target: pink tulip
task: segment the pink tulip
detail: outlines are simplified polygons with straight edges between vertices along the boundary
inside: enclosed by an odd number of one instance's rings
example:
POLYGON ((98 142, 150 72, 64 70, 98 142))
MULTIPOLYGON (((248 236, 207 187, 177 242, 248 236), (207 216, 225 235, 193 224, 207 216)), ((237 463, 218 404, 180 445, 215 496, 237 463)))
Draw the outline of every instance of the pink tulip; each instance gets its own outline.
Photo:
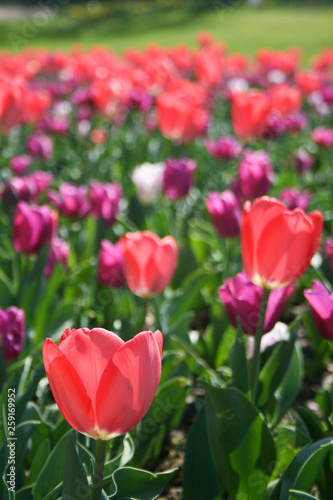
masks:
POLYGON ((125 280, 123 264, 123 258, 121 250, 120 243, 113 244, 107 240, 102 240, 101 244, 101 248, 99 253, 97 279, 102 285, 114 288, 119 288, 125 284, 125 280))
POLYGON ((24 201, 18 203, 16 212, 13 221, 13 243, 16 251, 28 254, 37 254, 46 243, 50 241, 52 237, 56 234, 58 222, 58 214, 50 209, 48 206, 30 206, 24 201))
POLYGON ((209 193, 206 202, 206 208, 211 217, 215 227, 220 236, 225 237, 233 237, 239 235, 240 227, 241 211, 239 203, 235 195, 232 191, 226 190, 221 193, 213 192, 209 193))
POLYGON ((107 440, 128 432, 140 422, 147 412, 152 402, 160 380, 163 337, 159 330, 154 333, 147 331, 139 333, 132 339, 126 342, 113 333, 102 328, 65 330, 57 346, 50 338, 46 339, 43 346, 43 357, 45 369, 54 398, 62 415, 74 429, 95 439, 107 440))
POLYGON ((147 231, 128 233, 120 240, 124 263, 124 271, 127 284, 131 291, 137 295, 144 298, 150 298, 162 292, 170 282, 172 278, 176 268, 178 253, 177 244, 172 236, 167 236, 161 240, 156 234, 147 231))
POLYGON ((23 347, 25 339, 25 315, 24 311, 14 306, 12 306, 5 310, 0 308, 0 336, 2 340, 2 350, 5 361, 10 362, 15 360, 19 355, 23 347))

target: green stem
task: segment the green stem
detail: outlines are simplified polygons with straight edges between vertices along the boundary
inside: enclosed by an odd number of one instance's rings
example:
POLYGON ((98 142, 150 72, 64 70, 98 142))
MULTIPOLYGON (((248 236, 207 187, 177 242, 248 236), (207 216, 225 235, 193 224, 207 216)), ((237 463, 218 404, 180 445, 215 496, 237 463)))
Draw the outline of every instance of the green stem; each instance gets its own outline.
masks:
POLYGON ((105 440, 96 440, 96 456, 94 469, 93 480, 92 493, 91 500, 101 500, 102 496, 103 479, 104 471, 104 467, 106 451, 107 441, 105 440))
POLYGON ((259 317, 255 338, 255 345, 254 352, 251 365, 251 403, 255 404, 257 396, 258 382, 258 378, 260 370, 260 349, 261 339, 264 333, 264 324, 267 306, 270 290, 266 289, 263 289, 263 294, 260 308, 259 317))

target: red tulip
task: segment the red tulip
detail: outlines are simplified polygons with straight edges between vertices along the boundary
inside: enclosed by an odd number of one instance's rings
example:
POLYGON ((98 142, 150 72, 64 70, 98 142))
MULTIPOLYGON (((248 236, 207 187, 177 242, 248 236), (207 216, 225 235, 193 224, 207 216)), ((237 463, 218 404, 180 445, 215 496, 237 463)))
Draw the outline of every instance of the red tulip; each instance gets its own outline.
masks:
POLYGON ((271 103, 272 111, 279 113, 281 116, 285 116, 291 113, 299 111, 301 104, 301 94, 299 89, 284 84, 274 86, 270 89, 269 94, 271 99, 271 103))
POLYGON ((273 198, 262 197, 257 199, 252 204, 248 200, 244 205, 241 226, 241 249, 244 268, 251 281, 260 286, 271 289, 286 286, 299 278, 309 266, 312 258, 320 244, 323 222, 322 214, 317 210, 307 215, 299 207, 292 211, 288 210, 283 203, 273 198))
POLYGON ((157 235, 148 231, 128 233, 120 240, 123 256, 125 277, 130 290, 137 295, 144 298, 150 298, 162 292, 170 282, 176 268, 178 253, 177 244, 172 236, 167 236, 161 240, 157 235))
POLYGON ((43 344, 43 357, 45 369, 54 398, 63 416, 74 429, 93 438, 106 440, 128 432, 140 422, 150 407, 159 383, 161 372, 161 361, 163 338, 160 330, 154 333, 146 331, 138 334, 132 339, 126 342, 113 333, 102 328, 66 329, 61 338, 58 346, 48 337, 43 344))
POLYGON ((270 111, 270 103, 268 97, 262 92, 254 90, 247 92, 235 92, 232 97, 231 111, 233 128, 236 135, 241 138, 248 139, 256 138, 261 136, 265 130, 267 116, 270 111))

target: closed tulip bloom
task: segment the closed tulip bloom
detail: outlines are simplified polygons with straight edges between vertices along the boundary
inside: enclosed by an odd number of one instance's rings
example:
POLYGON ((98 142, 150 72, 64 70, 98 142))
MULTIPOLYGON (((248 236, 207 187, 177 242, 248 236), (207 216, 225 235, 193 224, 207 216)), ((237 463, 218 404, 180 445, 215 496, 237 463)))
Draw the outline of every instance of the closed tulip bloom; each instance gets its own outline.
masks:
POLYGON ((247 92, 234 92, 232 96, 231 107, 231 116, 234 132, 237 136, 247 140, 256 138, 262 136, 265 130, 267 117, 270 111, 270 102, 265 93, 254 90, 247 92))
POLYGON ((102 240, 98 260, 97 280, 103 285, 113 288, 119 288, 125 284, 125 280, 123 262, 123 258, 120 243, 113 244, 107 240, 102 240))
MULTIPOLYGON (((237 325, 237 317, 244 334, 254 336, 257 328, 263 291, 263 289, 251 282, 243 270, 233 278, 226 279, 223 284, 218 290, 220 298, 225 307, 230 322, 235 328, 237 325)), ((289 286, 278 289, 272 291, 269 297, 266 310, 264 326, 264 333, 271 331, 276 323, 280 318, 282 312, 286 302, 289 297, 295 290, 295 285, 289 285, 289 286)))
POLYGON ((228 189, 220 193, 216 192, 210 192, 205 203, 208 212, 219 235, 223 237, 234 237, 238 235, 240 230, 241 209, 238 201, 234 193, 228 189))
POLYGON ((23 348, 25 339, 25 315, 24 311, 14 306, 12 306, 5 310, 0 308, 0 337, 2 341, 2 350, 5 361, 10 362, 15 360, 19 355, 23 348))
POLYGON ((163 183, 163 175, 165 167, 165 163, 156 163, 154 164, 146 162, 142 164, 137 166, 136 166, 133 172, 132 177, 133 183, 135 184, 139 201, 144 205, 148 205, 153 204, 157 200, 160 193, 162 189, 163 183))
POLYGON ((43 357, 45 369, 54 398, 62 415, 74 429, 95 439, 107 440, 128 432, 140 422, 150 407, 159 383, 161 372, 161 360, 163 339, 160 330, 154 333, 147 331, 138 334, 127 342, 111 332, 101 328, 82 329, 66 329, 60 339, 58 346, 49 338, 45 340, 43 347, 43 357))
POLYGON ((51 276, 55 266, 58 261, 65 270, 68 266, 68 260, 70 248, 69 244, 60 238, 54 237, 51 241, 49 254, 48 257, 47 262, 44 269, 44 274, 47 279, 51 276))
POLYGON ((92 181, 90 185, 90 193, 91 207, 90 214, 95 218, 102 217, 106 224, 110 225, 114 223, 119 210, 119 205, 122 194, 122 189, 120 184, 116 183, 101 183, 97 181, 92 181))
POLYGON ((18 155, 11 158, 9 163, 10 167, 15 175, 19 176, 24 174, 31 164, 32 162, 32 158, 28 155, 23 155, 25 154, 21 155, 18 155))
POLYGON ((36 202, 38 194, 36 186, 32 179, 28 177, 13 177, 5 182, 1 195, 2 200, 3 199, 5 207, 9 207, 16 204, 20 201, 32 202, 36 202))
POLYGON ((285 117, 284 121, 285 129, 287 132, 294 133, 303 132, 301 131, 305 130, 308 124, 308 119, 305 113, 300 112, 296 112, 290 114, 285 117))
POLYGON ((327 238, 325 242, 323 250, 328 257, 330 265, 333 274, 333 238, 327 238))
POLYGON ((39 133, 35 133, 29 137, 27 141, 27 145, 29 152, 32 156, 36 157, 42 160, 49 160, 53 154, 53 143, 50 137, 45 134, 39 133))
POLYGON ((143 298, 150 298, 162 292, 171 281, 176 268, 178 255, 178 250, 176 242, 172 236, 167 236, 161 240, 156 234, 147 231, 128 233, 120 240, 124 263, 124 271, 127 284, 131 291, 135 294, 143 298))
POLYGON ((284 188, 281 192, 279 197, 285 204, 290 210, 292 210, 298 207, 304 211, 306 211, 308 207, 311 196, 311 191, 303 191, 303 192, 296 188, 284 188))
POLYGON ((285 116, 291 113, 299 111, 301 104, 301 95, 300 90, 294 87, 291 87, 285 84, 284 84, 274 86, 270 89, 269 94, 271 101, 271 105, 272 111, 276 112, 281 116, 285 116))
POLYGON ((244 197, 253 199, 267 194, 272 184, 274 177, 273 169, 271 165, 269 156, 267 152, 263 150, 257 151, 246 150, 243 154, 238 167, 238 176, 241 193, 242 193, 244 197))
POLYGON ((172 200, 176 200, 186 196, 193 183, 193 175, 197 165, 195 161, 187 158, 182 158, 178 159, 170 158, 165 161, 165 168, 163 178, 163 189, 165 196, 172 200))
POLYGON ((18 202, 17 209, 13 221, 13 243, 16 251, 28 254, 37 254, 47 242, 49 242, 56 233, 58 224, 58 214, 50 209, 48 206, 30 206, 25 202, 18 202))
POLYGON ((311 155, 305 150, 301 148, 299 148, 294 155, 293 160, 293 162, 297 170, 301 173, 311 170, 311 169, 315 163, 315 158, 311 155))
POLYGON ((314 142, 320 146, 327 148, 331 147, 333 144, 333 127, 332 129, 327 127, 316 127, 312 132, 311 137, 314 142))
POLYGON ((231 136, 222 136, 215 140, 210 139, 205 141, 205 145, 208 153, 212 156, 219 159, 228 160, 235 158, 241 152, 242 146, 240 142, 235 139, 231 136))
POLYGON ((88 198, 88 188, 85 186, 77 186, 71 183, 63 183, 59 189, 59 193, 53 190, 49 191, 47 199, 59 210, 59 212, 63 215, 70 218, 83 218, 88 214, 91 208, 91 204, 88 198))
POLYGON ((18 79, 10 80, 0 76, 0 134, 6 134, 14 127, 22 123, 23 119, 24 99, 24 90, 22 81, 18 79))
POLYGON ((313 256, 320 245, 323 223, 323 216, 318 210, 306 215, 299 207, 292 211, 288 210, 282 202, 273 198, 263 197, 256 199, 252 204, 249 200, 244 204, 241 225, 241 250, 244 269, 252 282, 265 288, 272 289, 286 286, 299 278, 308 267, 313 256))
POLYGON ((330 294, 329 290, 320 282, 316 280, 312 280, 312 290, 305 290, 304 295, 309 304, 314 321, 319 332, 323 337, 333 342, 333 294, 330 294))

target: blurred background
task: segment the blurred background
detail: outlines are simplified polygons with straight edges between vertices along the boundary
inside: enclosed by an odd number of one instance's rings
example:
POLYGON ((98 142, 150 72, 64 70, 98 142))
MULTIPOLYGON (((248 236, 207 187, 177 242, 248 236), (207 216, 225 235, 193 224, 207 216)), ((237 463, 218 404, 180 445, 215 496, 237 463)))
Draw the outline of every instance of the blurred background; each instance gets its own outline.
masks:
POLYGON ((8 1, 0 0, 0 50, 20 51, 30 46, 49 48, 56 50, 68 49, 74 44, 79 44, 85 47, 104 44, 118 53, 129 47, 141 48, 148 44, 157 44, 165 46, 172 46, 180 44, 195 45, 197 32, 210 31, 217 40, 225 42, 231 51, 254 56, 257 50, 263 47, 282 50, 294 45, 301 46, 303 53, 302 65, 306 66, 310 58, 323 48, 333 45, 333 0, 192 0, 91 0, 87 1, 69 0, 20 0, 8 1))

